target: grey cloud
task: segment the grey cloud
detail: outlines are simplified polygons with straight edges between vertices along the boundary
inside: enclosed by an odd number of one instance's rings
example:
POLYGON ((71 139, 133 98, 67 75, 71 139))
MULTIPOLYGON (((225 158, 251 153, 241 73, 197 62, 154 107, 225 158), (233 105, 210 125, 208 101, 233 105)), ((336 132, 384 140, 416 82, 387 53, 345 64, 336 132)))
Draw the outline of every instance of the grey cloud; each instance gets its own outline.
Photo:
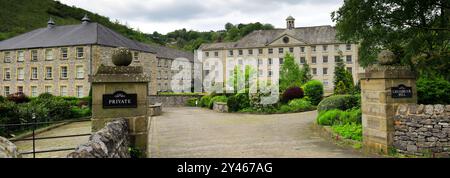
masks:
POLYGON ((188 1, 183 0, 179 1, 173 1, 169 4, 161 6, 155 3, 155 7, 149 7, 142 4, 151 4, 151 1, 133 1, 129 8, 121 9, 118 16, 124 17, 128 19, 144 19, 157 22, 170 22, 185 21, 197 18, 211 18, 223 16, 231 13, 254 14, 261 15, 259 14, 270 13, 270 11, 276 11, 283 6, 306 4, 312 3, 319 4, 335 3, 337 0, 323 0, 319 1, 309 0, 242 0, 228 1, 206 0, 190 0, 188 1))

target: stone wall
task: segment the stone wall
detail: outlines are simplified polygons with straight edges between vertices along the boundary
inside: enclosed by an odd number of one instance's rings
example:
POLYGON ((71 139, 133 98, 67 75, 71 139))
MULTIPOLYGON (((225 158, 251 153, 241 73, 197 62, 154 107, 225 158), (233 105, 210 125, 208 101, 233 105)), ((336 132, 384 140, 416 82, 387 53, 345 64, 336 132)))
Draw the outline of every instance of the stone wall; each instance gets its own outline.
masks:
POLYGON ((0 138, 0 158, 19 158, 20 156, 19 152, 18 151, 16 146, 11 142, 5 138, 1 137, 0 138))
POLYGON ((200 99, 203 95, 152 95, 148 97, 151 104, 160 103, 161 103, 163 107, 181 107, 186 106, 188 100, 192 98, 196 98, 200 99))
POLYGON ((74 152, 71 153, 66 157, 71 158, 131 158, 128 150, 130 145, 130 141, 128 133, 128 121, 125 119, 120 119, 118 120, 107 123, 105 127, 97 132, 93 133, 90 138, 88 143, 79 146, 74 152))
POLYGON ((398 152, 411 155, 423 156, 450 157, 450 105, 445 106, 443 105, 400 105, 394 119, 395 130, 393 147, 394 146, 398 152))
POLYGON ((214 102, 213 106, 213 110, 219 112, 225 113, 228 112, 228 108, 227 103, 218 102, 214 102))

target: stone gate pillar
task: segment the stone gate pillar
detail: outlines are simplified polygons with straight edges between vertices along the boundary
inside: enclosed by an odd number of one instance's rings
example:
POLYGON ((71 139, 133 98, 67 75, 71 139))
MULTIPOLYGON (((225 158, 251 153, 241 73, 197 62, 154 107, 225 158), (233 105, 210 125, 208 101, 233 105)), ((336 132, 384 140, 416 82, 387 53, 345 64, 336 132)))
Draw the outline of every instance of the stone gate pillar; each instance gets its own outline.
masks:
POLYGON ((117 119, 124 118, 128 120, 129 133, 131 145, 141 150, 141 152, 145 154, 147 153, 148 131, 148 115, 147 111, 149 106, 148 101, 148 84, 150 81, 150 77, 143 73, 143 68, 140 66, 100 66, 96 74, 90 77, 90 80, 92 84, 92 131, 95 132, 103 128, 107 122, 117 119))
POLYGON ((401 104, 416 104, 417 102, 416 75, 408 67, 402 66, 392 66, 386 65, 393 61, 395 57, 391 52, 385 51, 381 53, 380 52, 379 61, 381 65, 377 65, 367 68, 365 73, 360 73, 361 85, 363 137, 363 149, 368 152, 377 153, 382 153, 387 154, 392 145, 394 133, 394 118, 397 108, 401 104))

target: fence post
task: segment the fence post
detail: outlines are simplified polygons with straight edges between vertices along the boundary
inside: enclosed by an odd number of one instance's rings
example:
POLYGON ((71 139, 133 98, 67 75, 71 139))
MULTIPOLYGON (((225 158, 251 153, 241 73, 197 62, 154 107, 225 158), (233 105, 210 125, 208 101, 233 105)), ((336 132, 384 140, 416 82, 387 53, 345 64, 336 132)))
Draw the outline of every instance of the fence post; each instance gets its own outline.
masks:
POLYGON ((35 145, 35 133, 37 121, 36 123, 36 117, 35 113, 32 113, 33 127, 32 131, 33 143, 33 158, 35 158, 35 152, 36 154, 35 145))

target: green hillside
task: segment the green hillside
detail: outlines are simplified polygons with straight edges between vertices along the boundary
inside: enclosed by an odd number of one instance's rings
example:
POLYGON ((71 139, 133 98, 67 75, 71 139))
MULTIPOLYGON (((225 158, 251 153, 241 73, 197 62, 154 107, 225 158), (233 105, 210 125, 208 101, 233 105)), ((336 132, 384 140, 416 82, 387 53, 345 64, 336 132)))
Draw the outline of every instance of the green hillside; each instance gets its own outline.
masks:
POLYGON ((118 32, 131 39, 146 43, 155 43, 189 51, 196 49, 203 43, 230 41, 235 41, 255 30, 266 29, 273 29, 273 25, 260 23, 242 24, 234 25, 229 23, 224 26, 225 30, 214 32, 215 31, 205 32, 189 31, 185 29, 177 30, 164 35, 156 32, 149 34, 143 33, 112 20, 107 17, 75 7, 69 6, 53 0, 0 0, 0 41, 39 28, 46 27, 48 19, 52 17, 58 25, 78 24, 86 13, 92 21, 102 24, 118 32))

